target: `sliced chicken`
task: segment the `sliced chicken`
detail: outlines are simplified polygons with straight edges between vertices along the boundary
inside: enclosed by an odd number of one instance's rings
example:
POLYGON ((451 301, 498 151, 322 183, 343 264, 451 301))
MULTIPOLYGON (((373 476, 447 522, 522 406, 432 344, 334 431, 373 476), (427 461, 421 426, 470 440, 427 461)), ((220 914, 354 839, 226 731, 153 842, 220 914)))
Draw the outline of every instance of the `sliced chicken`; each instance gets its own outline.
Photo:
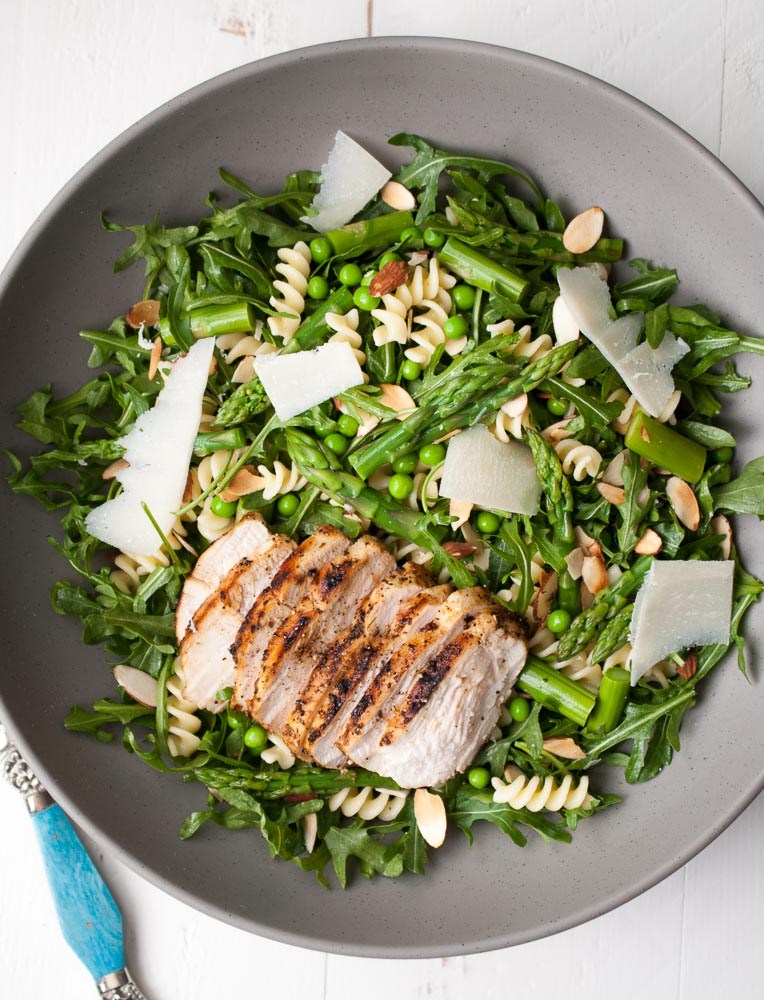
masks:
POLYGON ((178 643, 182 641, 195 613, 220 584, 230 571, 244 558, 264 544, 270 537, 270 531, 258 514, 252 513, 245 516, 212 544, 201 554, 184 584, 175 612, 175 626, 178 643))
POLYGON ((398 606, 397 611, 387 629, 376 637, 363 637, 348 646, 342 655, 342 661, 338 669, 339 677, 318 706, 305 738, 304 748, 317 764, 333 768, 340 767, 346 760, 345 754, 335 745, 335 740, 343 731, 356 707, 363 702, 360 712, 369 705, 371 698, 367 693, 372 686, 376 690, 383 688, 390 679, 389 665, 394 653, 410 636, 432 620, 451 591, 447 585, 423 589, 398 606))
POLYGON ((264 590, 250 608, 231 646, 235 667, 234 695, 230 704, 239 711, 248 711, 264 655, 273 634, 293 613, 295 609, 309 593, 312 583, 323 567, 330 566, 342 558, 352 544, 341 531, 326 525, 301 543, 284 562, 275 575, 269 587, 264 590))
POLYGON ((365 693, 352 712, 343 732, 337 737, 336 744, 350 760, 363 759, 375 750, 389 715, 395 707, 399 698, 404 697, 429 662, 446 646, 455 639, 476 614, 495 605, 491 595, 481 587, 452 592, 431 620, 401 645, 387 662, 382 664, 365 693))
POLYGON ((410 563, 406 567, 396 570, 382 580, 359 605, 354 619, 345 631, 336 636, 323 650, 283 724, 295 746, 303 749, 306 734, 318 707, 334 691, 340 679, 348 669, 352 658, 362 646, 388 630, 400 606, 433 581, 422 567, 410 563))
POLYGON ((396 703, 383 726, 377 726, 353 748, 352 758, 355 763, 392 778, 403 787, 439 786, 454 774, 465 769, 488 737, 515 680, 525 663, 527 652, 523 626, 499 605, 474 616, 457 636, 439 648, 396 703))
POLYGON ((195 704, 211 711, 219 711, 226 703, 216 699, 216 693, 222 688, 231 686, 234 681, 234 661, 229 649, 248 611, 258 596, 270 583, 277 570, 297 546, 286 536, 268 534, 266 540, 239 561, 196 612, 180 646, 180 653, 185 678, 184 697, 195 704))
POLYGON ((310 719, 299 698, 300 694, 326 649, 343 635, 358 616, 359 608, 378 583, 397 567, 394 558, 382 544, 370 536, 363 536, 353 543, 342 558, 320 570, 311 584, 309 593, 288 619, 273 632, 257 678, 254 694, 249 704, 249 713, 265 728, 279 733, 290 748, 299 752, 302 733, 310 719), (294 724, 291 728, 286 725, 287 718, 291 713, 294 724))

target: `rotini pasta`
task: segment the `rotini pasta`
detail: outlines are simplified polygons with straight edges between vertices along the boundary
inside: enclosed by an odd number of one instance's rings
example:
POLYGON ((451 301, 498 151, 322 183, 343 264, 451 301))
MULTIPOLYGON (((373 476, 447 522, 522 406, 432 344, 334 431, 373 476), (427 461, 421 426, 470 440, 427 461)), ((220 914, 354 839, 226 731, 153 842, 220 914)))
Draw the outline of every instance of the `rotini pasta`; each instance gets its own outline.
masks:
POLYGON ((571 475, 576 482, 580 482, 588 476, 595 477, 598 473, 603 461, 601 453, 595 448, 584 444, 573 438, 565 438, 553 444, 554 449, 561 461, 563 472, 567 475, 571 475))
POLYGON ((287 466, 277 460, 272 470, 263 465, 258 465, 258 472, 263 481, 263 498, 268 501, 283 494, 301 490, 306 485, 306 481, 295 466, 287 466))
POLYGON ((353 309, 344 315, 331 312, 326 314, 324 318, 326 323, 335 333, 329 338, 329 342, 344 342, 349 344, 352 349, 358 363, 362 367, 366 360, 366 356, 362 349, 362 337, 357 331, 359 323, 359 313, 357 309, 353 309))
POLYGON ((261 759, 267 763, 276 763, 281 770, 288 770, 295 764, 295 756, 278 735, 274 734, 268 734, 268 738, 270 745, 264 750, 260 754, 261 759))
MULTIPOLYGON (((445 340, 444 334, 433 344, 451 309, 451 297, 449 291, 456 282, 456 278, 440 265, 436 258, 432 257, 427 268, 422 265, 415 266, 409 280, 394 292, 382 296, 383 308, 372 309, 371 314, 379 323, 372 334, 376 347, 388 343, 406 344, 409 338, 414 339, 418 346, 410 349, 420 355, 428 360, 436 346, 445 340), (412 309, 424 307, 428 311, 423 317, 412 318, 412 309), (422 329, 412 334, 412 323, 421 321, 422 329)), ((456 340, 448 352, 454 354, 464 347, 456 340)), ((407 353, 408 359, 417 361, 417 357, 412 357, 407 353)))
POLYGON ((293 248, 282 248, 277 251, 279 262, 274 269, 284 278, 273 281, 274 288, 282 297, 271 296, 270 305, 279 312, 291 314, 288 316, 272 316, 268 318, 268 324, 273 336, 279 337, 286 343, 291 340, 299 328, 305 304, 304 297, 306 293, 312 257, 311 252, 307 244, 300 240, 293 248))
MULTIPOLYGON (((642 676, 641 680, 657 684, 664 689, 669 687, 669 680, 677 673, 677 665, 671 660, 664 660, 655 664, 642 676)), ((603 671, 615 666, 625 667, 630 670, 631 648, 631 643, 625 643, 603 662, 603 671)))
POLYGON ((196 714, 198 707, 183 696, 184 680, 181 658, 176 658, 174 672, 168 679, 166 687, 167 693, 167 711, 169 719, 167 744, 170 754, 174 757, 178 756, 191 757, 199 745, 200 739, 196 734, 201 727, 202 721, 196 714))
POLYGON ((442 475, 442 467, 432 472, 422 467, 413 474, 413 487, 405 502, 412 510, 422 509, 423 503, 437 499, 439 495, 438 483, 442 475))
MULTIPOLYGON (((426 300, 423 304, 427 306, 427 311, 415 317, 413 322, 420 328, 411 330, 410 339, 418 346, 409 348, 404 351, 406 358, 424 367, 428 364, 436 348, 445 343, 446 339, 443 327, 448 318, 448 312, 433 300, 426 300)), ((465 343, 467 338, 461 338, 465 343)))
MULTIPOLYGON (((170 565, 170 557, 162 545, 152 555, 144 555, 122 552, 118 553, 114 559, 115 568, 110 574, 110 580, 121 592, 127 595, 134 594, 138 589, 142 581, 156 569, 170 565)), ((196 554, 193 548, 185 540, 186 530, 179 518, 174 525, 167 538, 172 549, 177 550, 182 547, 196 554)))
POLYGON ((506 443, 513 439, 521 439, 523 434, 523 428, 533 428, 533 423, 529 407, 527 394, 523 394, 503 405, 497 414, 491 429, 495 437, 499 440, 506 443))
POLYGON ((532 812, 548 811, 557 812, 563 809, 589 808, 593 802, 588 792, 589 779, 584 775, 576 785, 572 776, 567 774, 559 784, 554 777, 548 776, 543 779, 538 776, 528 777, 516 767, 510 765, 505 768, 504 779, 492 778, 491 782, 494 789, 493 802, 507 804, 517 810, 525 808, 532 812))
POLYGON ((571 679, 576 681, 593 691, 597 691, 600 685, 603 671, 599 663, 592 662, 589 652, 585 649, 565 660, 560 660, 557 655, 558 642, 555 636, 546 629, 542 629, 538 634, 538 640, 535 644, 536 636, 531 639, 529 647, 536 655, 547 661, 556 669, 571 679))
POLYGON ((327 805, 330 811, 335 812, 339 811, 346 817, 357 816, 364 820, 380 819, 387 822, 396 819, 405 806, 408 791, 377 789, 369 787, 357 788, 349 787, 341 789, 328 798, 327 805))
POLYGON ((262 339, 262 322, 258 320, 254 331, 250 334, 227 334, 219 336, 216 341, 218 347, 223 353, 224 359, 228 365, 238 362, 237 366, 232 375, 231 381, 235 383, 243 383, 251 380, 254 375, 254 357, 276 353, 278 349, 275 345, 262 339))
MULTIPOLYGON (((510 349, 510 353, 515 356, 530 361, 538 361, 551 351, 554 346, 552 338, 546 334, 533 338, 533 331, 529 325, 524 325, 518 332, 518 340, 510 349)), ((487 330, 492 337, 513 333, 515 328, 512 320, 508 319, 497 323, 488 325, 487 330)))

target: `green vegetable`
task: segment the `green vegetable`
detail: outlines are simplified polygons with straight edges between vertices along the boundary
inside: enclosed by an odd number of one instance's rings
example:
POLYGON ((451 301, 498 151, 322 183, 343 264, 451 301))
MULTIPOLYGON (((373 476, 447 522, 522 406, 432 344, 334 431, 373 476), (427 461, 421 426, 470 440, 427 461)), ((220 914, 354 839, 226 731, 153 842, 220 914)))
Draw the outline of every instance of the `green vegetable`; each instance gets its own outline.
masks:
POLYGON ((459 315, 451 316, 444 324, 443 329, 446 339, 459 339, 467 335, 470 329, 468 321, 464 317, 459 315))
POLYGON ((348 414, 342 414, 338 419, 339 432, 347 438, 352 439, 356 436, 359 426, 359 422, 348 414))
POLYGON ((451 290, 451 294, 455 307, 460 310, 467 311, 472 310, 475 304, 476 294, 475 289, 471 286, 467 284, 459 283, 451 290))
POLYGON ((325 446, 338 455, 342 455, 347 450, 348 440, 340 433, 330 433, 325 439, 325 446))
POLYGON ((529 700, 518 696, 511 698, 509 705, 509 712, 512 719, 518 722, 523 722, 529 717, 531 709, 529 700))
POLYGON ((314 275, 309 281, 307 287, 307 294, 311 299, 318 300, 325 299, 329 294, 330 289, 328 281, 322 275, 314 275))
POLYGON ((570 613, 563 608, 558 608, 549 613, 546 620, 546 626, 553 634, 562 634, 570 627, 572 619, 570 613))
POLYGON ((337 276, 340 283, 346 286, 355 286, 360 284, 363 274, 361 269, 356 263, 346 263, 339 270, 337 276))
POLYGON ((388 491, 394 499, 402 500, 408 497, 412 490, 414 485, 413 480, 409 475, 397 473, 391 477, 388 486, 388 491))
POLYGON ((596 733, 609 733, 616 727, 622 718, 630 688, 630 673, 621 667, 614 667, 604 672, 597 696, 597 701, 587 723, 587 730, 596 733))
POLYGON ((227 399, 222 404, 213 422, 213 426, 232 427, 252 419, 269 408, 271 404, 258 376, 254 374, 250 380, 239 385, 227 399))
POLYGON ((595 695, 581 685, 562 674, 535 656, 529 656, 525 666, 516 683, 517 687, 542 706, 563 716, 583 727, 595 703, 595 695))
POLYGON ((564 416, 567 412, 569 405, 566 400, 557 398, 553 396, 546 401, 546 406, 548 410, 552 415, 560 417, 564 416))
POLYGON ((313 261, 317 263, 322 263, 328 260, 333 255, 333 250, 331 242, 326 237, 317 237, 310 241, 309 247, 313 261))
POLYGON ((410 453, 396 458, 392 463, 393 472, 398 473, 410 474, 415 471, 418 465, 418 459, 416 453, 410 453))
POLYGON ((407 359, 402 363, 401 370, 401 377, 406 380, 413 380, 419 377, 421 373, 421 366, 415 362, 407 359))
POLYGON ((480 789, 484 788, 489 784, 491 775, 487 769, 482 767, 473 767, 468 771, 467 778, 469 783, 473 788, 480 789))
POLYGON ((419 460, 427 467, 432 468, 439 465, 445 460, 446 454, 446 449, 444 445, 435 443, 426 445, 419 450, 419 460))
POLYGON ((738 478, 717 487, 712 491, 715 508, 731 513, 748 514, 754 514, 760 518, 764 518, 764 458, 758 458, 748 463, 738 478))
POLYGON ((369 312, 379 306, 380 301, 379 297, 372 295, 366 287, 360 286, 355 291, 353 295, 353 302, 361 311, 369 312))
POLYGON ((442 247, 445 241, 445 237, 438 231, 431 228, 426 228, 423 233, 423 240, 426 246, 434 248, 442 247))
MULTIPOLYGON (((234 302, 229 304, 211 306, 195 309, 188 313, 191 332, 196 339, 221 336, 227 334, 251 332, 255 326, 254 312, 250 304, 245 302, 234 302)), ((168 320, 161 318, 159 326, 160 335, 165 342, 169 342, 170 325, 168 320)))
POLYGON ((201 457, 212 454, 217 451, 224 450, 232 451, 237 449, 244 448, 247 442, 243 432, 239 427, 213 432, 204 432, 197 434, 193 448, 193 454, 201 457))
POLYGON ((211 512, 222 518, 229 518, 234 516, 238 505, 234 502, 227 502, 223 500, 219 496, 215 496, 211 501, 210 506, 211 512))
POLYGON ((290 517, 294 515, 298 509, 300 504, 299 497, 293 493, 287 493, 282 495, 278 498, 276 506, 279 514, 285 517, 290 517))
POLYGON ((360 222, 353 223, 325 234, 336 255, 345 256, 352 253, 358 255, 368 250, 399 242, 402 233, 412 225, 414 219, 409 211, 401 211, 379 216, 360 222))
POLYGON ((400 235, 400 242, 406 245, 417 246, 422 244, 422 233, 420 229, 414 225, 403 230, 400 235))
POLYGON ((387 252, 380 257, 378 263, 378 267, 381 269, 388 263, 395 261, 399 261, 401 258, 397 253, 393 252, 387 252))
POLYGON ((665 469, 690 483, 696 483, 702 476, 706 458, 706 450, 700 445, 684 437, 666 425, 637 410, 631 420, 625 438, 626 446, 632 451, 658 466, 665 469))
POLYGON ((243 736, 243 741, 246 747, 253 752, 258 753, 266 747, 268 739, 266 731, 259 725, 253 724, 246 729, 243 736))
POLYGON ((516 302, 522 299, 528 287, 528 282, 519 275, 459 240, 451 236, 444 244, 439 255, 441 262, 452 271, 471 284, 487 292, 497 291, 507 296, 511 301, 516 302))
POLYGON ((492 534, 498 531, 501 523, 499 516, 490 511, 480 511, 477 516, 475 521, 478 531, 485 534, 492 534))

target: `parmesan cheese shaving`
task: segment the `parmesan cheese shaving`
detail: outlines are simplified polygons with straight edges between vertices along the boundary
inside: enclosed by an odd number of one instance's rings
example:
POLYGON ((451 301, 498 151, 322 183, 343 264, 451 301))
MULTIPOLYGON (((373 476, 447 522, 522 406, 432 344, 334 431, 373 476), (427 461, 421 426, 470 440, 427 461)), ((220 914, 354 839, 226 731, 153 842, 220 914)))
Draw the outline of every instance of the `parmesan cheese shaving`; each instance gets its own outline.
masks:
POLYGON ((361 146, 343 132, 337 131, 335 142, 321 171, 321 186, 311 205, 318 214, 301 217, 303 221, 322 233, 345 225, 361 210, 392 176, 390 171, 361 146))
POLYGON ((632 644, 631 683, 635 684, 651 667, 670 654, 694 646, 715 643, 727 644, 729 640, 734 572, 734 562, 730 560, 721 561, 675 560, 654 562, 637 594, 633 613, 630 640, 632 644))
POLYGON ((494 438, 485 426, 479 424, 450 439, 440 486, 440 494, 450 499, 475 504, 485 508, 530 515, 538 512, 541 490, 532 453, 528 447, 518 442, 503 443, 494 438))
POLYGON ((280 420, 286 420, 355 386, 363 384, 363 372, 349 344, 344 342, 329 342, 313 350, 281 355, 256 356, 254 363, 255 370, 280 420))
POLYGON ((124 459, 129 465, 117 471, 116 478, 123 486, 123 492, 89 513, 85 523, 89 533, 115 548, 137 555, 151 555, 159 548, 161 541, 142 505, 146 506, 166 537, 174 524, 176 510, 181 506, 215 341, 211 338, 196 342, 187 354, 176 361, 152 408, 139 416, 132 428, 120 442, 125 448, 124 459))
POLYGON ((574 321, 617 371, 644 411, 657 418, 675 390, 671 369, 690 349, 685 342, 666 331, 659 347, 654 349, 645 342, 636 345, 642 322, 642 314, 630 314, 615 320, 610 319, 610 297, 607 284, 590 269, 581 267, 573 269, 560 269, 557 276, 563 301, 574 321))

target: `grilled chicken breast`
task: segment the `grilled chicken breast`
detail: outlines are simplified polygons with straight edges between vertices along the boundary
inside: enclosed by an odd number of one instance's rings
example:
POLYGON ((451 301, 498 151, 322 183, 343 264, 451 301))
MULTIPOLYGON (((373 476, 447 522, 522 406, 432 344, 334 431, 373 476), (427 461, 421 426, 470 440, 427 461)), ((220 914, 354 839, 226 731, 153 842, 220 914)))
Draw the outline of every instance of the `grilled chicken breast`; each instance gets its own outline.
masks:
POLYGON ((342 558, 320 570, 311 584, 310 591, 288 619, 273 633, 261 665, 249 707, 250 714, 267 729, 277 731, 294 752, 300 752, 303 732, 312 715, 312 707, 303 705, 300 696, 318 662, 328 647, 342 636, 358 616, 360 607, 377 584, 397 567, 394 558, 382 544, 370 536, 362 536, 350 546, 342 558))
POLYGON ((175 612, 175 626, 178 643, 182 642, 196 612, 233 568, 244 558, 264 544, 270 537, 270 531, 258 514, 252 513, 245 516, 201 554, 184 584, 175 612))
POLYGON ((197 609, 180 645, 180 653, 185 680, 183 693, 186 699, 203 708, 218 712, 225 704, 214 697, 220 689, 232 685, 234 681, 234 661, 229 649, 248 611, 258 596, 270 583, 276 571, 296 547, 295 543, 286 536, 268 534, 264 542, 245 556, 233 567, 203 604, 197 609))
POLYGON ((248 711, 264 656, 271 638, 293 613, 302 600, 308 595, 312 582, 322 568, 340 560, 350 547, 350 541, 337 529, 327 526, 321 528, 298 546, 279 568, 271 583, 251 606, 231 646, 231 651, 235 664, 235 680, 232 706, 241 711, 248 711))

